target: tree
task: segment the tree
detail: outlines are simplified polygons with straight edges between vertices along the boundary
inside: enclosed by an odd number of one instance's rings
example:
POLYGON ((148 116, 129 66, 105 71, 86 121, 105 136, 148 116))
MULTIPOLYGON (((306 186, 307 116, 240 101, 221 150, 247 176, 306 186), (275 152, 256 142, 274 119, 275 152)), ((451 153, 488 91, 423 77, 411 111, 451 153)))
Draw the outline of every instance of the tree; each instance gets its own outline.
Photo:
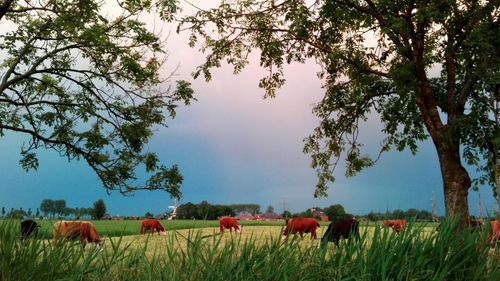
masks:
POLYGON ((7 218, 16 219, 22 219, 26 216, 26 212, 24 210, 20 209, 14 209, 12 208, 10 212, 7 214, 7 218))
POLYGON ((196 205, 190 202, 188 202, 188 203, 180 205, 177 209, 177 215, 179 219, 195 219, 197 215, 197 210, 196 205))
POLYGON ((407 219, 415 219, 413 220, 421 219, 418 216, 420 212, 419 210, 414 208, 410 208, 405 212, 404 217, 407 219))
POLYGON ((144 216, 146 218, 153 218, 154 216, 152 213, 148 212, 146 212, 144 216))
POLYGON ((286 210, 280 215, 284 218, 287 219, 292 217, 292 213, 290 211, 286 210))
POLYGON ((1 214, 2 212, 2 217, 4 217, 6 213, 5 208, 6 207, 2 207, 1 214))
POLYGON ((54 211, 54 201, 50 199, 43 199, 40 205, 40 209, 44 214, 44 216, 47 216, 47 214, 55 212, 54 211))
POLYGON ((325 213, 328 217, 330 221, 341 219, 344 219, 346 216, 347 215, 345 211, 343 206, 340 204, 336 204, 328 207, 324 210, 325 213))
POLYGON ((39 217, 40 213, 40 211, 38 207, 36 210, 35 216, 38 217, 39 217))
POLYGON ((102 218, 106 213, 106 207, 104 202, 102 199, 98 199, 100 200, 95 201, 93 205, 93 209, 92 214, 93 218, 98 220, 102 218))
POLYGON ((54 207, 54 212, 60 216, 63 216, 65 212, 66 206, 66 201, 63 199, 59 200, 55 200, 53 201, 54 207))
POLYGON ((38 168, 39 162, 35 151, 39 148, 50 148, 69 160, 84 160, 91 167, 108 191, 117 190, 124 194, 137 190, 166 190, 172 197, 179 198, 181 194, 179 189, 183 179, 176 164, 170 167, 162 165, 156 154, 151 152, 144 153, 143 149, 153 133, 152 128, 159 125, 165 125, 165 115, 174 118, 178 104, 188 105, 193 99, 193 93, 187 81, 177 81, 174 91, 169 87, 171 76, 161 75, 166 72, 161 69, 165 62, 164 39, 140 19, 142 14, 146 11, 170 22, 177 9, 175 0, 141 1, 98 1, 65 0, 17 1, 7 0, 0 2, 0 48, 2 52, 2 60, 0 64, 0 137, 9 132, 26 135, 30 139, 21 148, 21 166, 26 170, 38 168), (142 185, 131 185, 136 179, 135 169, 140 165, 152 176, 142 185))
POLYGON ((32 212, 31 208, 28 208, 27 215, 29 217, 31 217, 32 213, 32 212))
POLYGON ((312 111, 320 120, 320 124, 305 141, 304 151, 312 156, 312 167, 317 170, 318 179, 315 196, 325 196, 329 184, 334 181, 333 172, 341 159, 346 161, 346 176, 354 176, 364 168, 374 165, 383 152, 408 149, 415 154, 419 143, 430 138, 436 149, 442 176, 446 212, 448 216, 459 216, 464 224, 469 214, 467 196, 472 181, 462 162, 476 166, 483 174, 474 181, 475 185, 493 181, 495 138, 500 143, 500 132, 493 121, 493 102, 499 93, 500 75, 500 37, 499 2, 495 0, 475 1, 430 0, 426 1, 396 0, 339 0, 311 2, 300 0, 264 1, 266 0, 223 2, 218 8, 198 11, 194 16, 185 17, 177 30, 191 30, 190 47, 202 42, 202 50, 208 52, 206 60, 196 71, 194 76, 204 75, 207 80, 211 79, 210 69, 221 66, 222 60, 233 65, 236 74, 248 64, 249 53, 255 49, 259 50, 261 66, 269 70, 268 75, 260 80, 259 86, 265 89, 267 96, 274 96, 277 89, 285 83, 283 68, 287 63, 314 60, 322 67, 318 75, 324 83, 325 95, 312 111), (361 123, 369 118, 380 118, 385 136, 378 154, 371 156, 362 150, 362 140, 358 139, 361 123), (431 68, 442 70, 440 74, 432 75, 431 68))

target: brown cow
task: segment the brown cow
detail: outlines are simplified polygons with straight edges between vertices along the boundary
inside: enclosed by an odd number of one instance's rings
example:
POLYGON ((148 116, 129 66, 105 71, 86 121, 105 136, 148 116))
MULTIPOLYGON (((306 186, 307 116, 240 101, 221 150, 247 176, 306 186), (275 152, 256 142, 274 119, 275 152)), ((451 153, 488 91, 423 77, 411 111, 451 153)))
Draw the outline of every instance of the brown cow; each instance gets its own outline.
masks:
POLYGON ((490 223, 491 228, 489 233, 488 234, 486 239, 487 243, 495 243, 500 242, 500 220, 491 220, 490 223))
POLYGON ((235 218, 229 217, 224 217, 219 219, 219 224, 220 232, 224 232, 224 229, 229 229, 231 233, 233 228, 234 228, 236 233, 238 233, 242 231, 242 226, 238 224, 237 220, 235 218))
POLYGON ((384 220, 381 225, 382 228, 387 226, 394 230, 396 233, 400 233, 404 228, 406 224, 406 220, 384 220))
POLYGON ((285 239, 285 235, 286 236, 291 233, 295 235, 299 233, 301 237, 303 237, 303 233, 311 233, 311 239, 316 239, 317 237, 316 233, 316 229, 320 226, 316 219, 312 218, 302 218, 298 217, 300 218, 292 218, 287 220, 285 228, 283 232, 283 235, 282 239, 285 239))
POLYGON ((166 232, 164 228, 157 219, 143 219, 141 222, 141 224, 140 233, 143 234, 148 230, 150 230, 152 235, 155 231, 157 231, 159 235, 166 235, 166 232))
POLYGON ((59 221, 54 224, 53 233, 53 240, 52 242, 54 246, 58 238, 71 239, 79 239, 82 243, 84 249, 87 242, 92 243, 96 243, 99 248, 103 245, 103 241, 100 238, 92 223, 87 221, 59 221))

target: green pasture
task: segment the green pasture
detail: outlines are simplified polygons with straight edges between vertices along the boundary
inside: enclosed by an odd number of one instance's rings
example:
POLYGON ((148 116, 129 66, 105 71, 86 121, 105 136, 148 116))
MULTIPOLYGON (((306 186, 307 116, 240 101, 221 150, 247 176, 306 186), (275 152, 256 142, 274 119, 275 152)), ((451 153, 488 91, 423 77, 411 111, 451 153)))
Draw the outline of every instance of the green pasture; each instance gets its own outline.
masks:
MULTIPOLYGON (((133 235, 139 234, 141 220, 91 220, 99 234, 105 237, 113 237, 133 235)), ((194 229, 206 228, 215 230, 219 233, 219 224, 217 220, 160 220, 161 223, 167 231, 175 230, 194 229)), ((48 239, 52 237, 53 225, 57 220, 35 220, 41 227, 39 230, 38 237, 42 239, 48 239)), ((284 221, 242 221, 239 223, 245 227, 250 226, 284 226, 284 221)), ((19 225, 20 220, 13 220, 13 223, 19 225)), ((327 223, 322 222, 321 225, 327 225, 327 223)))
MULTIPOLYGON (((91 220, 100 236, 108 237, 114 237, 134 235, 139 234, 141 220, 91 220)), ((219 232, 219 225, 217 220, 160 220, 161 223, 167 231, 205 228, 212 231, 219 232)), ((37 236, 42 239, 48 239, 52 237, 53 225, 57 220, 35 220, 41 227, 37 236)), ((278 230, 284 226, 284 221, 238 221, 243 227, 245 229, 251 226, 274 226, 278 230)), ((326 231, 329 222, 320 222, 321 226, 318 231, 318 237, 321 237, 323 231, 326 231)), ((361 222, 361 227, 374 227, 379 225, 379 222, 361 222)), ((427 227, 430 230, 435 229, 436 225, 431 223, 415 223, 415 225, 427 227)), ((19 224, 21 220, 14 220, 14 224, 19 224)))
MULTIPOLYGON (((410 223, 400 235, 388 229, 381 229, 377 223, 372 224, 360 223, 361 241, 342 241, 338 247, 330 243, 321 246, 319 238, 313 241, 309 234, 302 238, 292 236, 281 242, 282 222, 244 222, 243 233, 237 234, 226 231, 222 234, 218 230, 217 221, 162 221, 168 230, 167 235, 137 235, 140 221, 94 221, 98 231, 104 236, 105 244, 102 250, 93 245, 82 248, 79 241, 67 242, 62 241, 54 246, 44 237, 21 242, 19 238, 19 221, 0 221, 0 280, 32 280, 36 281, 53 280, 251 280, 363 280, 371 281, 386 280, 487 281, 500 280, 500 250, 484 243, 485 235, 479 231, 461 230, 454 227, 453 223, 446 224, 438 233, 434 225, 410 223), (131 235, 115 236, 111 234, 129 231, 131 235)), ((52 226, 51 221, 40 221, 43 232, 47 232, 52 226)), ((322 236, 327 224, 322 224, 317 237, 322 236)))

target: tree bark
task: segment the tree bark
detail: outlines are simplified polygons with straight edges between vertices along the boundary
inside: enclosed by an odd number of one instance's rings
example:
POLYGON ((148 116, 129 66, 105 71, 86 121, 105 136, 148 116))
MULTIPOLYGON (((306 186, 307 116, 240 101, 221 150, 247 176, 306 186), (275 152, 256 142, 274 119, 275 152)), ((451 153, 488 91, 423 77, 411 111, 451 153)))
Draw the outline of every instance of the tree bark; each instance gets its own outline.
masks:
POLYGON ((468 195, 468 191, 471 185, 471 181, 467 171, 465 169, 461 164, 459 146, 457 145, 451 145, 441 144, 443 145, 437 148, 443 182, 446 216, 459 219, 462 224, 463 225, 467 224, 469 216, 469 211, 467 199, 468 195))

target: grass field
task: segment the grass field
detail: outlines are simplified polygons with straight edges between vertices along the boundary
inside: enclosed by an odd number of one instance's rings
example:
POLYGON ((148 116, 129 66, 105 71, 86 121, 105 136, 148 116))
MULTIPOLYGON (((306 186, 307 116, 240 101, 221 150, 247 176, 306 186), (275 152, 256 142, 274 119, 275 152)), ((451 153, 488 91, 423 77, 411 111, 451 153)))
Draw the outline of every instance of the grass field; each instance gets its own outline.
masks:
MULTIPOLYGON (((100 235, 106 237, 114 237, 136 235, 139 233, 141 220, 93 220, 92 222, 100 235)), ((214 220, 160 220, 161 223, 167 231, 175 230, 198 229, 205 228, 205 231, 212 231, 219 232, 219 226, 218 221, 214 220)), ((271 226, 276 227, 274 232, 279 231, 284 225, 284 221, 240 221, 239 223, 246 229, 251 226, 256 226, 260 227, 264 226, 271 227, 271 226)), ((53 225, 57 220, 37 220, 37 222, 41 227, 37 236, 42 239, 48 239, 52 237, 53 225)), ((321 227, 319 229, 318 236, 321 237, 324 230, 325 232, 329 222, 320 222, 321 227)), ((434 228, 435 229, 436 225, 431 223, 417 223, 414 225, 425 226, 429 231, 434 228)), ((360 224, 363 227, 374 227, 380 224, 376 222, 364 222, 360 224)), ((17 224, 21 221, 15 221, 17 224)))
MULTIPOLYGON (((243 222, 244 226, 241 234, 219 232, 216 221, 161 221, 168 231, 167 235, 138 235, 139 221, 94 221, 98 231, 105 239, 105 247, 101 251, 92 245, 83 249, 78 242, 60 244, 53 248, 47 236, 21 243, 19 239, 19 221, 0 221, 0 280, 208 280, 450 280, 479 281, 500 280, 500 251, 484 245, 484 235, 477 232, 459 231, 452 227, 444 227, 438 234, 434 225, 411 224, 399 236, 392 231, 382 230, 375 224, 360 224, 361 241, 349 243, 344 241, 338 248, 331 243, 319 248, 319 240, 311 240, 310 235, 300 238, 291 237, 283 242, 280 238, 283 222, 243 222), (119 233, 131 235, 115 236, 119 233)), ((48 234, 52 225, 50 221, 41 221, 43 232, 48 234)), ((326 228, 324 223, 317 234, 321 237, 326 228)))

